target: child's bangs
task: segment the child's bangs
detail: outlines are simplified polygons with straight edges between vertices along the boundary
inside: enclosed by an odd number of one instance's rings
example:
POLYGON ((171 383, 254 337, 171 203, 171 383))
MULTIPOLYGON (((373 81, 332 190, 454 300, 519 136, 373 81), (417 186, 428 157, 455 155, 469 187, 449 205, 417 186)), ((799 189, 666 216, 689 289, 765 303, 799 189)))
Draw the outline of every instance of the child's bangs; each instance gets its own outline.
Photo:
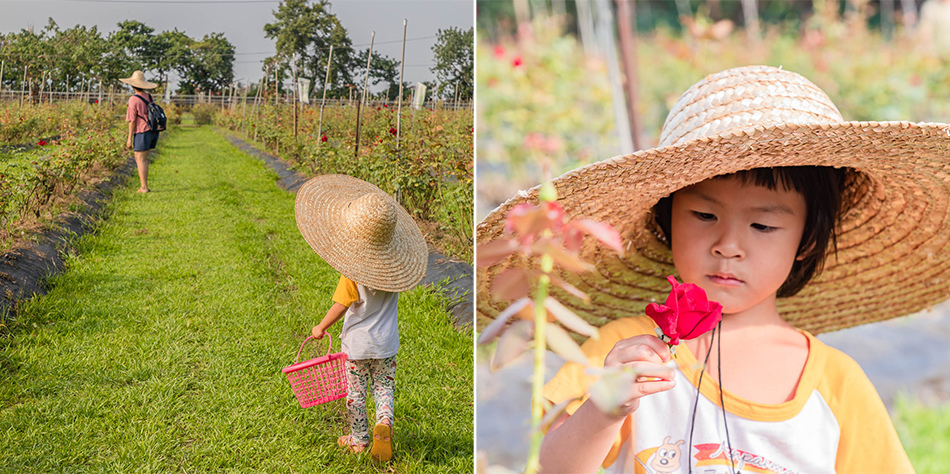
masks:
POLYGON ((804 196, 808 196, 811 192, 814 185, 819 180, 818 175, 828 173, 827 169, 811 166, 796 166, 794 167, 773 167, 744 170, 731 174, 717 176, 712 179, 737 179, 742 185, 752 185, 764 187, 770 190, 779 190, 779 184, 784 191, 794 191, 804 196))

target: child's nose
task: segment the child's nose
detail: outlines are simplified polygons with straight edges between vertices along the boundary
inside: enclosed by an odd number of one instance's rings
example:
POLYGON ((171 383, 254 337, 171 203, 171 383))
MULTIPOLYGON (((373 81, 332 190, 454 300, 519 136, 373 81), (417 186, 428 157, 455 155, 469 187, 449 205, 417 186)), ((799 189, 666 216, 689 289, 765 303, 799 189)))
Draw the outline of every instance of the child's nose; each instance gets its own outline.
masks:
POLYGON ((717 240, 714 244, 711 250, 714 255, 723 258, 744 258, 744 252, 740 236, 740 230, 729 227, 723 229, 717 240))

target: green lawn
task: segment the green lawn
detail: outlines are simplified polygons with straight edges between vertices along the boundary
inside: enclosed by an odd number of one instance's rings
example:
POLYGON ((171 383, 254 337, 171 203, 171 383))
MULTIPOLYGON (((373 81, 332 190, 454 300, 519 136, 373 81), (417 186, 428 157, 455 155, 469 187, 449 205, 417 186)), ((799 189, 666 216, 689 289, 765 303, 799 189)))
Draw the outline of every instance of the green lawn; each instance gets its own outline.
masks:
POLYGON ((950 472, 950 403, 944 403, 936 407, 926 407, 916 401, 905 398, 898 398, 893 415, 893 421, 906 451, 918 474, 933 474, 950 472))
MULTIPOLYGON (((209 128, 185 127, 164 135, 148 181, 153 193, 138 196, 136 177, 112 199, 111 214, 94 235, 81 238, 65 273, 52 279, 54 290, 21 306, 18 319, 0 337, 0 472, 127 472, 472 472, 473 444, 472 333, 453 329, 439 294, 426 288, 416 288, 400 298, 401 349, 398 358, 394 460, 386 465, 375 463, 366 455, 350 455, 334 443, 346 430, 342 400, 301 410, 281 369, 291 363, 302 339, 327 311, 338 275, 311 250, 297 230, 293 215, 294 196, 276 188, 275 175, 262 164, 238 151, 209 128)), ((340 322, 330 334, 339 334, 340 322)))

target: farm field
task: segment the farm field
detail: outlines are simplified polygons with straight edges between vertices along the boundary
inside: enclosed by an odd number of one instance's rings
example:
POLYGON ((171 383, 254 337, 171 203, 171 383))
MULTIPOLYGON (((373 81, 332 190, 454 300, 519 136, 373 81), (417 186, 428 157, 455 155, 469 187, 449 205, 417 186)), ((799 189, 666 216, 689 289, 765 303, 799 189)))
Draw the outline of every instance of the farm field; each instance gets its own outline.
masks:
POLYGON ((399 199, 405 208, 416 217, 430 241, 448 255, 473 263, 472 219, 474 175, 473 110, 468 107, 412 110, 405 103, 399 119, 395 104, 382 102, 363 106, 361 113, 360 138, 357 142, 357 106, 326 106, 322 119, 319 105, 300 108, 297 114, 297 133, 294 137, 294 112, 292 106, 267 104, 259 107, 238 105, 215 111, 215 124, 239 133, 293 164, 294 169, 308 175, 335 173, 347 174, 373 183, 399 199))
POLYGON ((124 113, 117 106, 89 104, 79 102, 28 104, 21 105, 13 102, 0 102, 0 249, 6 249, 27 232, 41 228, 58 213, 68 209, 74 193, 104 178, 124 160, 125 131, 119 127, 124 113))
MULTIPOLYGON (((471 331, 453 329, 438 292, 421 286, 405 294, 400 303, 402 346, 398 360, 394 460, 388 465, 374 464, 367 455, 349 455, 334 442, 345 430, 341 401, 301 410, 280 368, 290 364, 301 341, 328 308, 338 275, 313 252, 300 235, 293 218, 293 196, 275 187, 273 171, 232 147, 209 128, 184 126, 163 137, 149 177, 154 192, 138 196, 132 183, 116 194, 97 234, 84 236, 68 259, 66 272, 52 279, 52 292, 21 305, 16 320, 3 329, 0 380, 0 464, 16 472, 47 472, 59 470, 140 471, 471 472, 473 452, 471 331)), ((315 354, 326 350, 323 341, 311 348, 315 354)))

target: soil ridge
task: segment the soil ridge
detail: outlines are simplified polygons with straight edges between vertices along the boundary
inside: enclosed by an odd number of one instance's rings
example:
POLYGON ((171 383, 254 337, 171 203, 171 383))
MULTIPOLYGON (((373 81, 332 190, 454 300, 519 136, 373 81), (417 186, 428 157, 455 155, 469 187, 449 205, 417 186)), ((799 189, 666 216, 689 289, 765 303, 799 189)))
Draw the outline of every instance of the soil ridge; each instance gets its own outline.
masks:
POLYGON ((103 217, 104 210, 115 189, 123 185, 134 174, 136 167, 133 156, 129 155, 126 161, 109 174, 100 182, 75 194, 79 201, 78 210, 60 213, 46 230, 30 235, 25 242, 20 243, 0 255, 0 322, 14 318, 17 302, 34 296, 46 294, 49 290, 47 278, 64 270, 64 256, 70 248, 74 239, 93 231, 96 225, 103 217))

